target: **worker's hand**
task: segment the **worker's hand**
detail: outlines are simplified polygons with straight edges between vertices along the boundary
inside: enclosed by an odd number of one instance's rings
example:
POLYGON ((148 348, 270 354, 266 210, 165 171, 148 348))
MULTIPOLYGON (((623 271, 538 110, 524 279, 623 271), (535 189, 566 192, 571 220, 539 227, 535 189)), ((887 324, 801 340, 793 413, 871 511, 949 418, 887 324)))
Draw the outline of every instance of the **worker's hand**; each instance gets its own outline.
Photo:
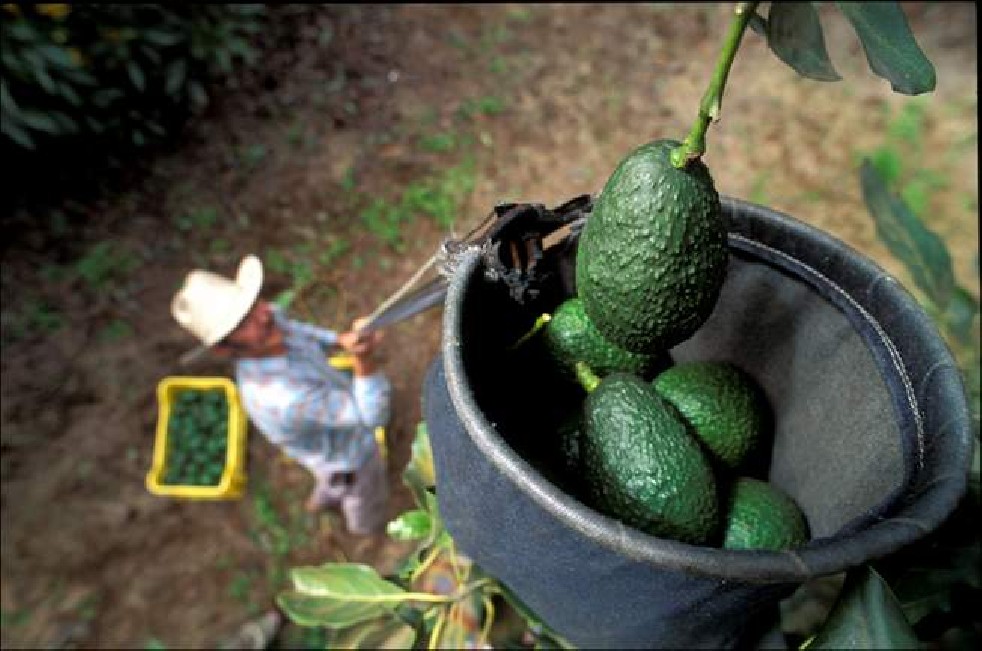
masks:
POLYGON ((366 369, 371 366, 370 358, 382 337, 382 333, 378 331, 366 333, 360 332, 360 327, 368 321, 362 316, 354 321, 350 330, 338 335, 338 344, 345 350, 356 358, 356 375, 359 366, 366 369))

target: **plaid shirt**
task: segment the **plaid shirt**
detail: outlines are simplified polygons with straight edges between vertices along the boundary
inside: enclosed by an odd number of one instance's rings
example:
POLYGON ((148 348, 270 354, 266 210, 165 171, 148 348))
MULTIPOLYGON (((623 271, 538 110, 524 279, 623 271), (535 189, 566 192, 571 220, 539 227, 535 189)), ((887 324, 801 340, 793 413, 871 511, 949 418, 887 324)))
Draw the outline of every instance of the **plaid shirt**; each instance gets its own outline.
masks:
POLYGON ((285 453, 311 469, 330 468, 338 472, 356 471, 376 449, 374 427, 388 423, 391 385, 381 373, 352 378, 327 364, 327 350, 338 341, 335 332, 287 318, 280 310, 274 309, 274 317, 284 333, 285 355, 273 357, 241 359, 236 362, 235 373, 244 408, 255 425, 271 442, 282 448, 285 453))

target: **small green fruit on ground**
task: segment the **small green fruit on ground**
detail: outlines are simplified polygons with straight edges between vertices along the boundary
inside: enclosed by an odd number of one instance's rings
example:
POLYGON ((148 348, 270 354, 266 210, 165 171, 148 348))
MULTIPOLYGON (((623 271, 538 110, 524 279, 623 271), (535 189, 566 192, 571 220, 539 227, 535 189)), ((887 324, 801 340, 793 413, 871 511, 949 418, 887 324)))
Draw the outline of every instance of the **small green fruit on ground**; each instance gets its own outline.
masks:
POLYGON ((661 398, 647 382, 629 374, 613 373, 602 380, 589 395, 584 406, 584 428, 581 434, 579 453, 589 496, 596 508, 638 529, 654 535, 696 544, 706 544, 719 532, 719 515, 715 479, 709 464, 699 446, 673 408, 661 398))
POLYGON ((655 363, 655 356, 633 353, 623 349, 605 339, 586 314, 581 299, 574 297, 566 300, 554 310, 542 333, 545 347, 550 356, 568 377, 575 377, 574 365, 578 361, 585 362, 597 375, 604 376, 616 370, 645 376, 655 363))
POLYGON ((714 459, 724 467, 733 470, 740 468, 756 448, 763 437, 766 408, 762 391, 752 378, 737 367, 729 363, 705 361, 679 364, 660 373, 653 382, 656 391, 676 408, 690 425, 694 434, 703 444, 714 459))
POLYGON ((657 140, 635 149, 617 167, 598 198, 580 236, 576 261, 576 286, 587 315, 607 340, 629 351, 643 354, 660 353, 690 337, 708 318, 716 304, 727 268, 726 228, 717 191, 706 165, 697 160, 680 169, 673 166, 669 154, 679 143, 672 140, 657 140))
POLYGON ((780 550, 798 548, 809 540, 809 530, 805 517, 792 499, 780 489, 767 482, 747 477, 740 477, 731 485, 726 507, 726 520, 723 547, 729 549, 751 549, 780 550))

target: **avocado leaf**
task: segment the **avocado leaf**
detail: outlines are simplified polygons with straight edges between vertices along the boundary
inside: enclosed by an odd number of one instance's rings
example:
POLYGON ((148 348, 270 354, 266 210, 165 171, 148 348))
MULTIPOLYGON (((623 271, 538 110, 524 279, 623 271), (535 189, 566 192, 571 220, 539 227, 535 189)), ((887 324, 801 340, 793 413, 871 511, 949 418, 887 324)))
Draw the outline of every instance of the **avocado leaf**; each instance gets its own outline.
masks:
POLYGON ((821 630, 804 647, 808 649, 864 649, 881 648, 912 649, 921 646, 916 634, 905 618, 899 602, 883 579, 868 564, 849 571, 842 592, 821 630))
POLYGON ((787 3, 772 3, 767 20, 764 25, 768 46, 781 60, 804 77, 820 81, 839 81, 841 77, 834 68, 828 56, 822 28, 817 11, 811 2, 789 2, 787 3))
POLYGON ((868 210, 875 222, 878 236, 885 244, 893 255, 903 263, 913 278, 916 285, 941 313, 946 310, 955 289, 955 282, 950 254, 944 242, 938 235, 926 228, 921 221, 899 197, 889 191, 883 180, 869 159, 863 159, 860 172, 862 192, 868 210))
POLYGON ((916 95, 934 90, 936 83, 936 75, 934 67, 917 44, 902 10, 897 2, 835 2, 852 25, 862 44, 871 70, 877 75, 889 81, 894 91, 909 95, 916 95))
POLYGON ((398 586, 384 579, 370 566, 352 563, 327 563, 321 566, 299 567, 293 569, 290 573, 294 589, 278 595, 277 602, 292 621, 304 626, 324 626, 334 628, 343 628, 390 613, 397 604, 411 596, 398 586))

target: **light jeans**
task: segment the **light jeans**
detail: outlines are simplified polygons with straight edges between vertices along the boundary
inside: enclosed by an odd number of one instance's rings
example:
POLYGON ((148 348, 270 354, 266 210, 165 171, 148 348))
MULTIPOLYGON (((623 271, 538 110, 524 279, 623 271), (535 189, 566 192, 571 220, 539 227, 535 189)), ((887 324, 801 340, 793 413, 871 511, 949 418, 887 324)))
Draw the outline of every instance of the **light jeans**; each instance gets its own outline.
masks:
POLYGON ((308 466, 315 478, 314 498, 323 506, 340 507, 343 514, 348 532, 356 534, 365 534, 381 532, 387 523, 388 487, 385 467, 377 447, 362 467, 353 473, 353 481, 349 482, 344 481, 346 473, 338 471, 337 467, 332 465, 308 466))

